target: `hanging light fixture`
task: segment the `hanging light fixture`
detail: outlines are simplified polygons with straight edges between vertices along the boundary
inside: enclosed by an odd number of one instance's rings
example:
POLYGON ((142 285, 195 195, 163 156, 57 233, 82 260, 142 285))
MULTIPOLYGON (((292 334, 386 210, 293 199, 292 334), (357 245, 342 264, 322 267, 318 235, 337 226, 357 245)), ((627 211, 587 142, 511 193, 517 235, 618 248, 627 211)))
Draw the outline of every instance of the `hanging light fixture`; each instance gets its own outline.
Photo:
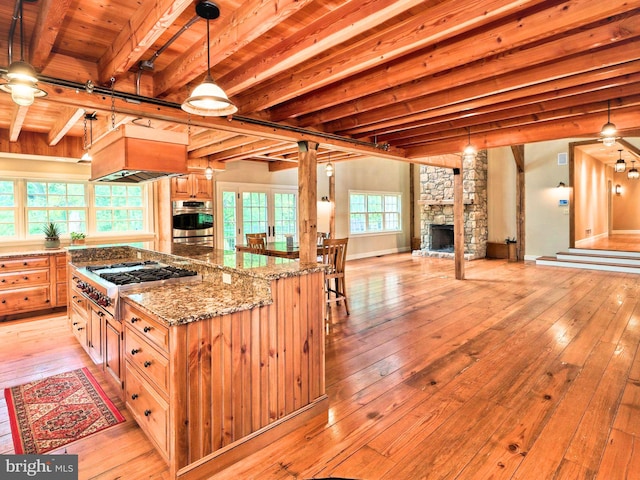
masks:
POLYGON ((626 169, 626 162, 623 160, 621 155, 623 150, 621 149, 617 151, 619 151, 619 155, 620 157, 617 161, 614 167, 615 172, 617 173, 621 173, 625 171, 626 169))
POLYGON ((471 144, 470 137, 470 127, 467 128, 468 134, 468 143, 463 152, 463 161, 471 161, 475 159, 477 153, 475 147, 471 144))
POLYGON ((640 178, 640 174, 638 170, 635 168, 634 163, 635 165, 635 160, 632 160, 632 167, 627 173, 628 180, 629 179, 636 179, 640 178))
POLYGON ((84 147, 85 151, 83 155, 80 160, 83 161, 87 161, 89 162, 93 160, 90 153, 90 149, 92 146, 92 123, 96 118, 96 112, 89 114, 85 114, 84 119, 84 147), (90 121, 90 141, 91 142, 87 143, 87 121, 90 121))
POLYGON ((604 124, 601 130, 602 139, 604 146, 611 147, 615 145, 616 139, 617 128, 610 120, 610 99, 608 102, 608 108, 607 113, 608 111, 607 123, 604 124))
POLYGON ((226 94, 221 87, 216 84, 211 75, 210 70, 210 55, 209 20, 218 18, 220 13, 218 6, 214 3, 208 0, 204 0, 196 5, 196 13, 202 18, 207 19, 207 73, 203 82, 194 89, 190 96, 182 103, 181 108, 188 113, 206 116, 224 116, 231 115, 237 112, 237 107, 231 102, 226 94))
POLYGON ((211 180, 213 177, 213 173, 214 173, 213 169, 210 165, 210 163, 208 159, 208 164, 205 170, 205 177, 207 180, 211 180))
MULTIPOLYGON (((13 100, 17 105, 24 106, 30 106, 34 101, 34 97, 43 97, 48 94, 37 86, 37 77, 34 67, 24 60, 23 29, 23 15, 22 0, 18 0, 19 4, 20 38, 20 60, 10 64, 5 77, 8 81, 7 83, 0 85, 0 90, 11 94, 13 100)), ((8 41, 13 42, 13 37, 8 41)))

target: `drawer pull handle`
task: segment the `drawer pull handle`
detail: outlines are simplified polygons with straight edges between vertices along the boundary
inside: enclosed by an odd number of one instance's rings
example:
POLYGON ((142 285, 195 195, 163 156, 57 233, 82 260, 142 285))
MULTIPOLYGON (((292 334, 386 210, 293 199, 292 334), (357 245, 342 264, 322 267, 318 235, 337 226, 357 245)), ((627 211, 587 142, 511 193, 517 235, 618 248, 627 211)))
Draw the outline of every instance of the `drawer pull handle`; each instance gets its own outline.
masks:
POLYGON ((29 263, 25 261, 23 264, 25 266, 29 265, 27 264, 29 263))
POLYGON ((23 277, 25 281, 29 279, 28 278, 26 275, 25 277, 23 277))
POLYGON ((2 279, 1 282, 4 283, 6 282, 6 279, 2 279))
POLYGON ((6 300, 3 299, 2 302, 3 304, 6 303, 6 300))
POLYGON ((151 366, 151 361, 145 361, 144 363, 144 367, 147 368, 150 366, 151 366))
POLYGON ((28 301, 28 297, 24 297, 24 300, 27 301, 28 301))
POLYGON ((72 326, 73 325, 74 326, 78 325, 78 322, 73 322, 72 326))
POLYGON ((84 330, 84 327, 81 327, 77 328, 78 331, 80 331, 84 330))
POLYGON ((104 317, 104 313, 100 311, 97 312, 98 316, 103 317, 104 317))
POLYGON ((136 317, 132 317, 130 321, 132 324, 135 323, 140 320, 140 319, 136 317))
POLYGON ((136 400, 138 398, 138 394, 135 393, 131 395, 131 399, 134 400, 136 400))
POLYGON ((151 410, 148 409, 144 411, 144 415, 147 417, 151 415, 151 410))
POLYGON ((77 302, 78 303, 82 303, 82 299, 78 299, 77 302))
POLYGON ((145 326, 143 329, 144 332, 147 333, 150 331, 151 331, 152 327, 148 326, 145 326))
POLYGON ((140 349, 132 349, 131 351, 131 355, 134 355, 140 352, 140 349))
POLYGON ((2 264, 1 263, 0 268, 5 268, 5 266, 6 265, 2 264))

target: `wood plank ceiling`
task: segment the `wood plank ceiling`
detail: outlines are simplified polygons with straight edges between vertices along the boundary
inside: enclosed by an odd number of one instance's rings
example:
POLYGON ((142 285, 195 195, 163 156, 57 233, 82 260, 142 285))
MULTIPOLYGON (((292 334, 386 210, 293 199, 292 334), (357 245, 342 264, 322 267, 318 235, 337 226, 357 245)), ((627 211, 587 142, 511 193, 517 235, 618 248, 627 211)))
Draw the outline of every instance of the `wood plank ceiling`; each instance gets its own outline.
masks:
MULTIPOLYGON (((222 15, 209 23, 211 73, 239 108, 238 114, 228 118, 189 116, 178 105, 203 78, 207 68, 206 22, 196 16, 194 0, 23 0, 24 58, 38 70, 41 88, 49 93, 29 107, 17 107, 6 93, 0 93, 0 151, 78 157, 84 144, 84 113, 97 113, 92 126, 94 142, 114 125, 128 122, 190 132, 190 163, 196 168, 243 159, 269 162, 270 170, 296 166, 298 139, 320 142, 319 161, 339 161, 370 154, 393 159, 452 166, 469 140, 479 149, 572 137, 596 138, 609 113, 621 136, 640 136, 640 1, 571 0, 567 1, 512 0, 217 0, 222 15), (89 79, 97 87, 92 94, 83 87, 89 79)), ((20 23, 16 23, 13 42, 8 39, 17 0, 0 1, 0 72, 7 72, 10 49, 13 61, 20 59, 20 23)))

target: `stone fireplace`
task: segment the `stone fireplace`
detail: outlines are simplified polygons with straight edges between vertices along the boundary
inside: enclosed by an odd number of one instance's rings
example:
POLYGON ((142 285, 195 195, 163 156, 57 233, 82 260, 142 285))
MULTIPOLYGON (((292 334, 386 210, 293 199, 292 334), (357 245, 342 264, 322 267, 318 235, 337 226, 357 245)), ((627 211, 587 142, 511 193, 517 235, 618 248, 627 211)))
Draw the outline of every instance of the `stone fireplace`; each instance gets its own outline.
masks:
MULTIPOLYGON (((413 253, 417 255, 445 257, 453 257, 453 176, 452 169, 427 166, 420 166, 420 199, 421 249, 413 253), (441 245, 451 236, 451 247, 441 245)), ((463 182, 465 259, 485 258, 486 254, 486 247, 488 235, 487 216, 487 151, 480 151, 472 161, 463 161, 463 182)))

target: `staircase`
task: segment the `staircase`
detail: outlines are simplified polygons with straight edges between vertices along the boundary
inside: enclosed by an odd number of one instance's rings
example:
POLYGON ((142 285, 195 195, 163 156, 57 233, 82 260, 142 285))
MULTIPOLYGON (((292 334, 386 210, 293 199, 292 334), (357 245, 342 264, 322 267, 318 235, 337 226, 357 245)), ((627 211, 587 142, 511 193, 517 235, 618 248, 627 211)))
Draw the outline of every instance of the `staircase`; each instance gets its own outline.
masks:
POLYGON ((571 248, 564 252, 559 252, 554 256, 541 256, 536 259, 536 264, 549 266, 621 272, 640 274, 640 252, 626 251, 598 250, 588 249, 571 248))

